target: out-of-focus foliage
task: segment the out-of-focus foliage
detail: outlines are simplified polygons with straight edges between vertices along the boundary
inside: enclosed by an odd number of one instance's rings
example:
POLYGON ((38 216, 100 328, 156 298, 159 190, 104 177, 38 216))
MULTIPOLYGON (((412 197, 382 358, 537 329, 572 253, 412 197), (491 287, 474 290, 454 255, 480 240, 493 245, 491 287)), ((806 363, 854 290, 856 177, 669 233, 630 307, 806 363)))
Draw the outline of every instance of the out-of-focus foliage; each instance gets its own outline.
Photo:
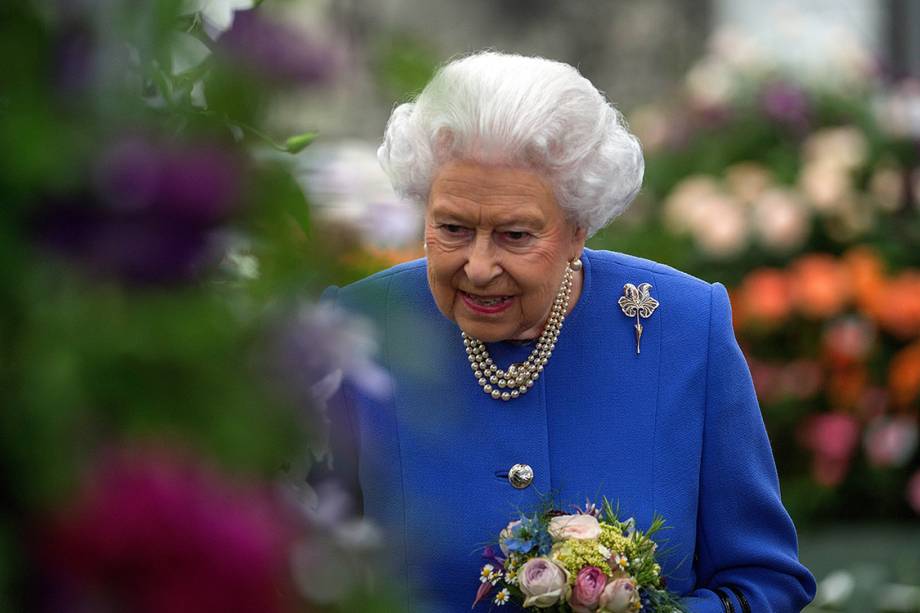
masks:
MULTIPOLYGON (((373 528, 353 517, 348 496, 329 485, 313 491, 303 481, 312 464, 325 461, 325 401, 340 381, 373 386, 383 375, 373 367, 370 334, 310 303, 340 270, 313 226, 305 195, 292 172, 289 156, 308 146, 321 126, 305 125, 303 135, 268 135, 262 127, 274 97, 299 89, 325 87, 343 69, 338 58, 315 38, 248 0, 117 2, 5 2, 0 7, 0 248, 0 389, 3 395, 0 500, 0 591, 11 610, 252 611, 353 610, 369 587, 363 582, 378 539, 373 528)), ((387 605, 386 590, 375 590, 374 607, 387 605)))

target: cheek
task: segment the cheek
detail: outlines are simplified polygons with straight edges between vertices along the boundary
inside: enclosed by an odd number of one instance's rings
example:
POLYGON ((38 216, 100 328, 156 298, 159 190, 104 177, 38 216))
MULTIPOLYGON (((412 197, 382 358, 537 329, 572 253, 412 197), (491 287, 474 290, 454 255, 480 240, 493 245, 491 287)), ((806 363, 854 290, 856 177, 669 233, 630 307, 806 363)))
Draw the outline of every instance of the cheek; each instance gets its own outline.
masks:
POLYGON ((428 278, 429 286, 436 302, 442 311, 450 308, 455 296, 455 290, 453 281, 457 267, 453 262, 454 258, 449 257, 429 243, 427 258, 428 262, 428 278))

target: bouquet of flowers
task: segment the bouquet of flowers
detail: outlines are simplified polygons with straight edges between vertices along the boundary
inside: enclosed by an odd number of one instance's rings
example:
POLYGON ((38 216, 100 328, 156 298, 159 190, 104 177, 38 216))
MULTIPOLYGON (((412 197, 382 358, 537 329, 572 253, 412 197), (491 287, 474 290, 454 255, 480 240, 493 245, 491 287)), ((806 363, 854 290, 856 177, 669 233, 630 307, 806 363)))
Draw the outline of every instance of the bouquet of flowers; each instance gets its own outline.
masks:
POLYGON ((498 543, 502 555, 497 554, 492 547, 486 547, 483 554, 488 562, 481 569, 480 584, 472 607, 490 597, 494 605, 503 605, 513 600, 525 608, 578 613, 666 613, 687 611, 676 596, 665 589, 665 581, 655 557, 657 545, 650 537, 664 526, 664 519, 657 515, 646 532, 637 531, 633 517, 622 522, 606 498, 602 507, 589 503, 572 514, 550 509, 521 515, 500 532, 498 543))

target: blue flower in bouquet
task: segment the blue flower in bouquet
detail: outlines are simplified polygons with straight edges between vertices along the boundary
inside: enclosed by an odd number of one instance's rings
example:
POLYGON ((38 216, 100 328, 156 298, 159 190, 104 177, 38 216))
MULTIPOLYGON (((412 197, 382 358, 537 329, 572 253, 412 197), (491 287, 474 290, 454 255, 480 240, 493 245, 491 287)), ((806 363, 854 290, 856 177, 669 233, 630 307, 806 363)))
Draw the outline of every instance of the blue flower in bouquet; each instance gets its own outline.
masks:
POLYGON ((520 520, 512 521, 500 535, 500 544, 504 554, 515 553, 525 554, 536 548, 540 555, 544 555, 549 552, 552 546, 552 540, 546 529, 545 524, 535 517, 521 516, 520 520))

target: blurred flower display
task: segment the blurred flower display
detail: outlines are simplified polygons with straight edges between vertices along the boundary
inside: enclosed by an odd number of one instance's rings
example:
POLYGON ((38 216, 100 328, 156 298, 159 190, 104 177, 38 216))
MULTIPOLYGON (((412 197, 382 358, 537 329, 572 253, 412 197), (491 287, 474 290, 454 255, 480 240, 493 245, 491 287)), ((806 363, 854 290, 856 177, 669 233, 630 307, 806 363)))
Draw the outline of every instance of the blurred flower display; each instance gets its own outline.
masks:
MULTIPOLYGON (((320 292, 341 274, 336 247, 322 240, 294 169, 294 156, 315 140, 318 126, 307 125, 299 135, 279 135, 267 115, 278 97, 331 83, 341 68, 333 45, 302 32, 251 0, 173 0, 151 3, 115 0, 101 8, 85 2, 15 2, 0 7, 0 57, 13 58, 0 95, 0 312, 0 387, 14 411, 1 411, 3 479, 0 488, 0 584, 5 610, 66 611, 346 611, 367 609, 371 559, 380 542, 374 526, 359 519, 327 485, 313 490, 306 477, 329 450, 326 401, 343 381, 377 394, 389 388, 387 376, 373 362, 373 330, 319 304, 320 292), (341 574, 334 590, 306 587, 322 571, 341 574)), ((372 604, 388 611, 390 595, 385 586, 374 591, 372 604)))
POLYGON ((339 260, 352 277, 359 278, 393 265, 423 256, 421 245, 423 214, 416 204, 396 195, 377 160, 375 144, 359 141, 343 141, 338 143, 316 146, 299 156, 294 171, 303 190, 313 205, 317 221, 338 242, 339 260))
POLYGON ((264 611, 269 613, 294 610, 287 547, 298 526, 269 492, 256 487, 235 485, 191 456, 174 449, 141 449, 136 447, 107 453, 88 471, 73 499, 43 528, 43 554, 57 602, 48 604, 48 610, 80 610, 89 605, 100 610, 225 612, 264 611))
POLYGON ((650 209, 635 223, 601 232, 591 244, 664 261, 707 280, 722 280, 729 288, 736 334, 748 361, 784 484, 784 497, 798 522, 841 517, 887 519, 915 517, 911 476, 920 465, 916 439, 920 402, 920 283, 920 215, 916 188, 920 156, 916 129, 917 81, 887 82, 865 51, 843 44, 832 61, 837 68, 819 74, 794 71, 773 61, 756 40, 731 30, 715 31, 705 55, 688 71, 682 96, 636 109, 633 124, 645 147, 647 162, 642 205, 650 209))

